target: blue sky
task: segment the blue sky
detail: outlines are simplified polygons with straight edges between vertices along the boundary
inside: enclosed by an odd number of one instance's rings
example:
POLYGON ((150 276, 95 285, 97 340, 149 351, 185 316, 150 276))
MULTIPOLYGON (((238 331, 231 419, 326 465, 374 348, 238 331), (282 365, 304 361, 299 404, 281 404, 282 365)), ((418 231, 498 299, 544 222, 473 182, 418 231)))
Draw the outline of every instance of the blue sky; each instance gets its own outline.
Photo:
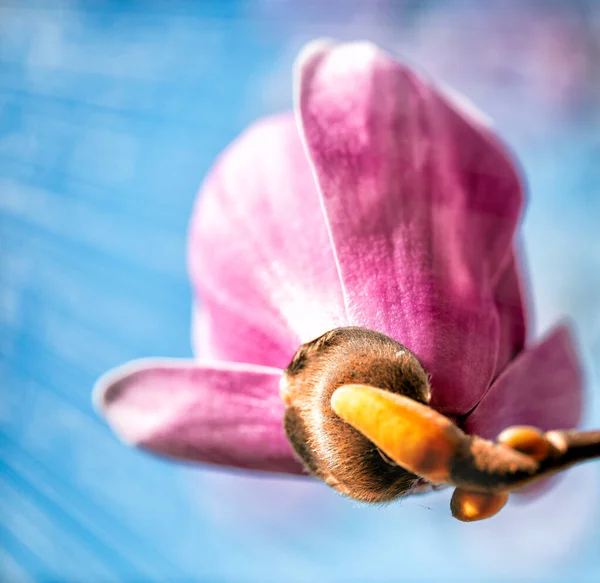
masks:
POLYGON ((600 177, 597 164, 600 130, 598 110, 568 101, 598 90, 598 76, 589 88, 573 71, 582 67, 578 28, 564 32, 555 22, 587 27, 600 22, 598 9, 581 24, 576 3, 558 3, 566 13, 534 12, 534 2, 493 2, 483 11, 476 2, 432 2, 422 13, 406 2, 332 2, 327 9, 315 2, 214 0, 203 2, 3 2, 0 6, 0 509, 0 579, 8 581, 101 581, 319 582, 455 581, 591 581, 600 579, 600 525, 599 467, 585 466, 568 473, 552 493, 529 505, 514 504, 488 523, 465 525, 450 520, 447 492, 374 510, 343 499, 316 481, 266 478, 173 464, 123 447, 93 410, 89 394, 96 378, 110 367, 143 356, 189 356, 190 292, 184 266, 187 222, 199 184, 218 153, 254 118, 291 106, 291 62, 304 42, 318 36, 374 40, 437 78, 460 89, 484 110, 519 156, 531 193, 521 236, 530 272, 537 335, 562 318, 571 317, 579 338, 588 382, 587 426, 600 426, 598 395, 600 356, 600 177), (558 52, 539 30, 540 46, 523 47, 534 23, 550 22, 549 39, 565 39, 558 52), (521 60, 506 50, 506 29, 514 31, 521 60), (570 55, 561 77, 548 78, 562 54, 570 55))

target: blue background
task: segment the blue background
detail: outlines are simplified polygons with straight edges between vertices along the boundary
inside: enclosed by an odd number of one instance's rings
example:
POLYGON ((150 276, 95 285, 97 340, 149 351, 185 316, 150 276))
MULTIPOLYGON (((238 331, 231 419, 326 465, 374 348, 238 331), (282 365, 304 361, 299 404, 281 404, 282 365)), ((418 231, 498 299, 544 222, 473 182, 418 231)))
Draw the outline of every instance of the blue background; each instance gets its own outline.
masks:
POLYGON ((550 494, 531 504, 513 504, 493 520, 465 526, 450 519, 447 492, 374 509, 344 500, 317 482, 223 472, 165 462, 121 445, 93 410, 89 395, 95 379, 110 367, 141 356, 189 356, 190 291, 185 270, 186 227, 196 191, 216 155, 253 119, 291 106, 291 66, 298 49, 311 38, 370 39, 461 90, 489 114, 520 159, 529 182, 531 197, 522 230, 533 295, 534 336, 542 333, 563 316, 573 319, 586 369, 588 397, 585 425, 599 427, 598 376, 600 361, 600 2, 354 1, 259 1, 0 1, 0 581, 41 581, 379 582, 390 581, 600 581, 600 476, 594 464, 572 470, 550 494))

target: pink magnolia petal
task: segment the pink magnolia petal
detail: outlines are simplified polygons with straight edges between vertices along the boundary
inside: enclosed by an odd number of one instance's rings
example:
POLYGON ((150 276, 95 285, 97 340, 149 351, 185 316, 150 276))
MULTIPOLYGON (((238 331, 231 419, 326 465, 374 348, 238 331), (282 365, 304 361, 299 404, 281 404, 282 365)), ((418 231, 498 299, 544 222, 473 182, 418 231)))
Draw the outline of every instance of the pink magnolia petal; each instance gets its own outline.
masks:
POLYGON ((287 366, 300 344, 347 322, 340 282, 316 187, 293 117, 289 115, 269 119, 253 126, 226 150, 202 188, 197 209, 192 220, 189 250, 189 267, 194 288, 204 305, 203 316, 196 323, 203 331, 193 334, 199 341, 199 350, 210 347, 211 357, 281 367, 287 366))
POLYGON ((127 364, 108 373, 99 380, 95 393, 97 406, 120 438, 129 443, 164 455, 191 461, 226 465, 249 469, 291 473, 302 473, 301 465, 296 460, 283 431, 284 406, 279 397, 278 387, 282 370, 262 366, 231 363, 203 363, 190 360, 146 359, 127 364))
POLYGON ((511 260, 495 289, 495 301, 498 312, 500 328, 500 337, 498 357, 496 365, 496 374, 502 371, 515 356, 524 348, 526 337, 527 326, 524 303, 517 261, 513 253, 511 260))
POLYGON ((446 413, 465 414, 478 402, 495 374, 498 356, 516 352, 521 340, 503 332, 511 326, 499 318, 496 288, 512 259, 512 241, 522 202, 520 180, 510 158, 480 118, 449 100, 427 82, 368 43, 335 46, 322 43, 310 46, 300 58, 298 70, 297 106, 301 130, 315 172, 340 271, 350 323, 375 329, 397 339, 415 352, 432 378, 434 406, 446 413), (500 347, 500 340, 517 345, 500 347))
POLYGON ((492 385, 479 404, 467 418, 464 426, 467 432, 476 434, 486 438, 494 438, 506 427, 514 425, 532 425, 545 431, 555 429, 568 429, 577 426, 582 413, 583 395, 582 375, 570 332, 566 326, 559 326, 542 342, 521 352, 509 365, 492 385))

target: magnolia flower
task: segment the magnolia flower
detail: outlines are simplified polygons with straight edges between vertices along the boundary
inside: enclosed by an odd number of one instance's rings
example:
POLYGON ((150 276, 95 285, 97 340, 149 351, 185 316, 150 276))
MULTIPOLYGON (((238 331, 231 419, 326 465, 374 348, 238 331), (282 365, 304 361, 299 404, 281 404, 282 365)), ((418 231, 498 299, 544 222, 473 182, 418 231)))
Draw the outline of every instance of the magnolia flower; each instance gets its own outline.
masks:
POLYGON ((203 186, 190 226, 189 268, 196 301, 193 322, 193 343, 200 360, 149 359, 132 362, 103 376, 96 391, 99 407, 117 434, 127 443, 175 458, 256 470, 302 474, 308 470, 345 494, 367 501, 388 501, 444 476, 433 470, 419 474, 397 462, 393 447, 379 447, 378 428, 387 421, 387 393, 403 395, 453 420, 464 432, 492 439, 508 425, 532 425, 543 430, 574 427, 581 416, 582 394, 579 367, 569 330, 561 325, 538 343, 526 344, 526 318, 515 235, 522 205, 522 184, 515 164, 482 114, 367 43, 345 44, 313 43, 303 51, 296 66, 295 113, 259 121, 234 142, 220 158, 203 186), (362 432, 363 393, 342 394, 337 388, 357 384, 383 389, 384 407, 362 432), (441 477, 418 481, 418 475, 441 477))

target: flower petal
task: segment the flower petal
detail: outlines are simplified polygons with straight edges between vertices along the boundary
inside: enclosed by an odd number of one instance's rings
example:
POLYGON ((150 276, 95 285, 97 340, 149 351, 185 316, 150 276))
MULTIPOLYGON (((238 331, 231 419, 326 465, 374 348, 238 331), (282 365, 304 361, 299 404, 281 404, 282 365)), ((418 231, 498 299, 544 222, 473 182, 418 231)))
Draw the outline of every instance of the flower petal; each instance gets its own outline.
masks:
POLYGON ((511 260, 495 289, 495 301, 498 312, 500 328, 500 337, 498 357, 494 376, 500 373, 517 354, 522 351, 525 345, 527 326, 524 304, 517 260, 513 253, 511 260))
POLYGON ((161 359, 144 359, 135 361, 111 371, 99 380, 95 392, 96 405, 120 438, 129 443, 165 455, 186 460, 233 466, 242 468, 277 472, 302 473, 302 466, 297 462, 283 431, 284 406, 279 397, 278 387, 282 370, 267 367, 230 363, 203 363, 191 360, 161 359))
POLYGON ((522 201, 520 180, 510 159, 481 118, 432 87, 426 81, 366 42, 336 46, 318 43, 305 50, 298 63, 297 109, 301 131, 313 166, 339 266, 350 323, 381 331, 413 350, 432 377, 433 405, 447 414, 465 414, 478 402, 495 374, 501 336, 495 289, 512 259, 512 241, 522 201))
POLYGON ((339 276, 314 181, 292 114, 257 123, 228 148, 203 186, 191 227, 189 253, 189 268, 194 288, 205 306, 196 324, 203 330, 193 335, 199 340, 199 350, 210 350, 211 358, 254 363, 285 368, 301 344, 347 322, 339 276))
POLYGON ((582 375, 571 335, 567 326, 562 325, 553 330, 551 334, 538 344, 520 353, 509 365, 492 385, 479 404, 467 418, 464 426, 466 431, 487 438, 494 438, 505 428, 515 425, 532 425, 544 431, 573 428, 578 424, 582 411, 583 390, 582 375))

